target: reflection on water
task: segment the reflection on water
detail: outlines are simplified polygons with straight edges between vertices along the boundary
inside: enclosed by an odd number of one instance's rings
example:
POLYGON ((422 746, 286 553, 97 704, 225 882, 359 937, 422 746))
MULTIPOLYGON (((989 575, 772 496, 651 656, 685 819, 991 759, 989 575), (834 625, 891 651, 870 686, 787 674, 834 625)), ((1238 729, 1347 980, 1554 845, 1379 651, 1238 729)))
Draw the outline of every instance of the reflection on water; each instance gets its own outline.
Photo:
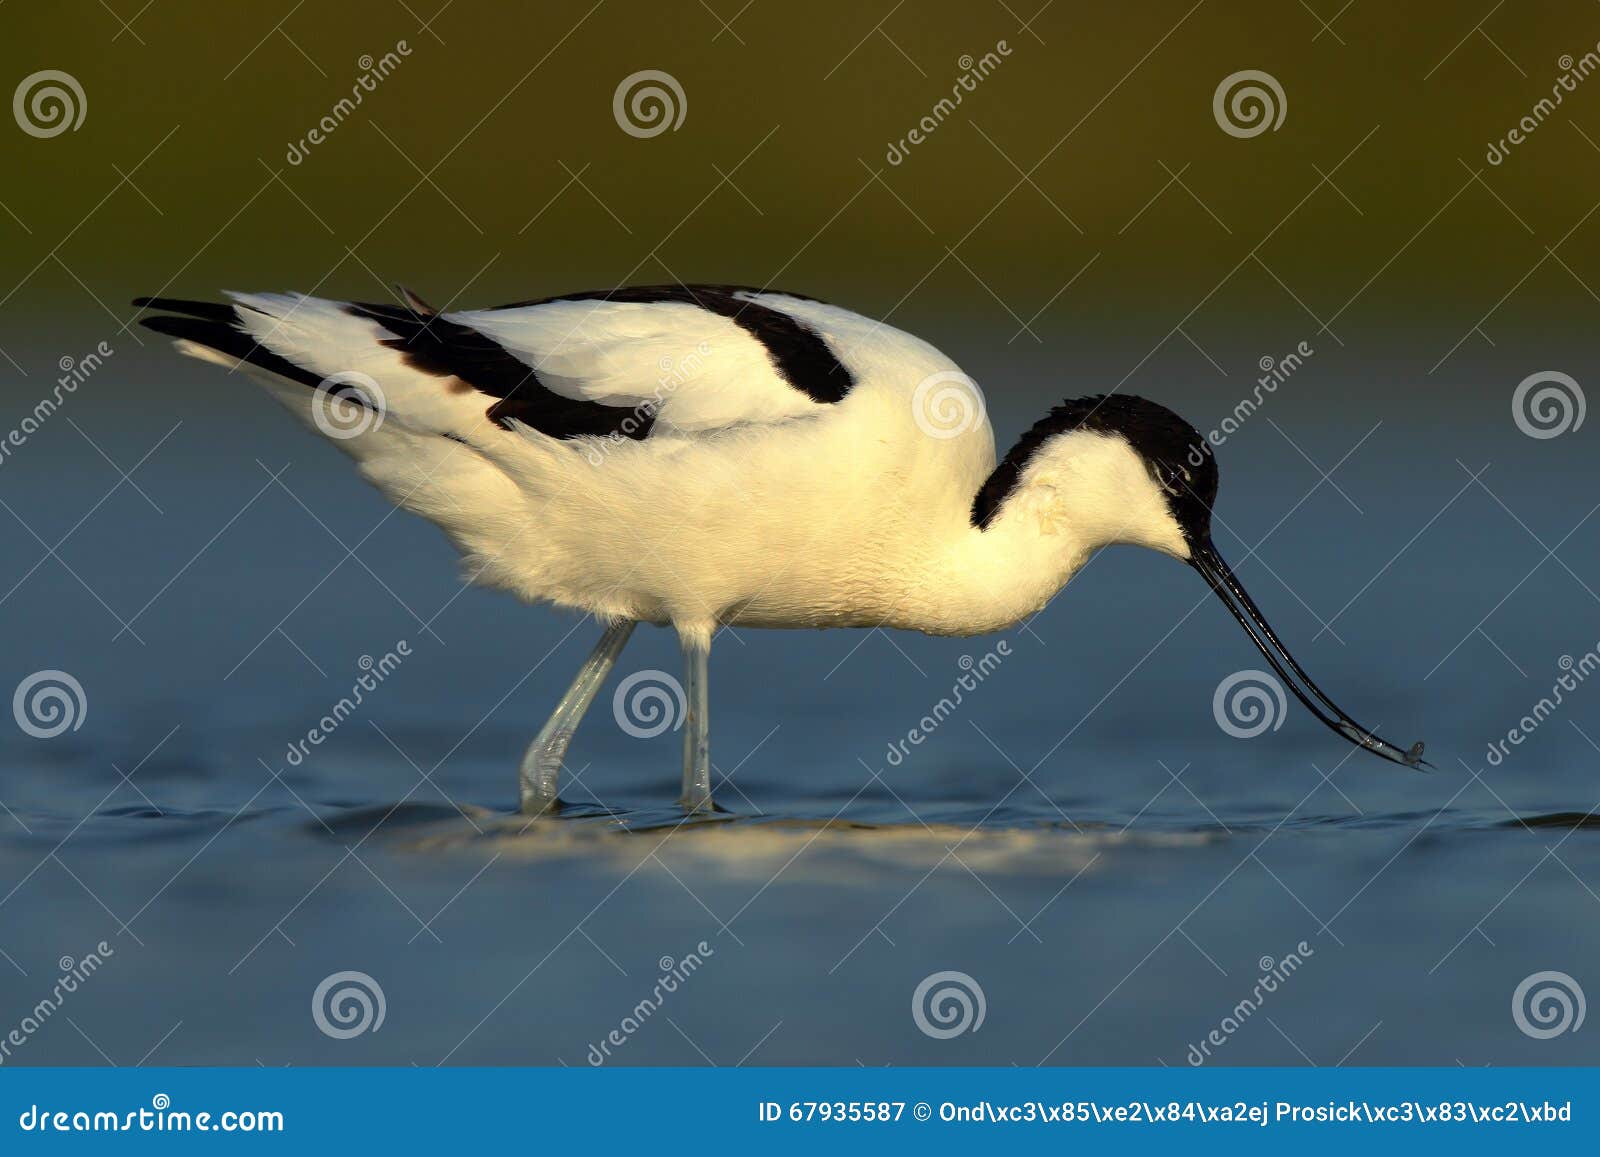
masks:
POLYGON ((351 811, 307 821, 305 830, 343 842, 381 834, 395 851, 478 853, 529 859, 607 861, 633 867, 665 855, 726 875, 769 876, 776 865, 789 865, 795 875, 879 866, 932 869, 958 853, 962 861, 987 873, 1040 874, 1081 871, 1120 849, 1191 847, 1231 839, 1247 847, 1281 831, 1410 829, 1441 834, 1543 829, 1572 830, 1600 828, 1600 814, 1567 812, 1508 817, 1489 811, 1452 810, 1371 815, 1305 815, 1275 822, 1213 819, 1189 824, 1046 820, 1015 826, 992 826, 983 813, 937 823, 869 822, 858 819, 686 814, 675 808, 628 812, 568 805, 558 817, 529 818, 463 804, 453 806, 402 804, 351 811))
POLYGON ((784 865, 797 879, 854 878, 858 873, 885 867, 933 869, 954 855, 977 871, 1025 874, 1077 873, 1110 849, 1132 844, 1174 848, 1213 839, 1222 832, 1131 832, 1097 824, 1078 827, 1049 823, 1027 828, 987 828, 954 824, 874 824, 851 820, 721 816, 688 818, 673 812, 650 812, 547 821, 487 814, 429 825, 445 829, 401 838, 402 845, 420 851, 482 847, 493 853, 532 859, 602 859, 629 868, 647 861, 693 864, 696 870, 728 876, 767 879, 784 865))

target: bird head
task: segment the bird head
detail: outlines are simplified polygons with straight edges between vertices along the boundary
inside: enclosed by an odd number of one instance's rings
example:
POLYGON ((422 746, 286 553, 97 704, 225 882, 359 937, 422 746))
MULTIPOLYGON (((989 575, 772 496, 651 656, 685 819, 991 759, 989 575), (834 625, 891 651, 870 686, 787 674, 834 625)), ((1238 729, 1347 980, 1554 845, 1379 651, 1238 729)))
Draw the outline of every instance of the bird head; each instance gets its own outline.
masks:
POLYGON ((1320 690, 1286 648, 1213 544, 1211 524, 1220 478, 1212 448, 1190 424, 1166 407, 1139 397, 1114 394, 1067 400, 1034 426, 1006 456, 977 496, 972 520, 982 529, 1005 507, 1018 506, 1042 535, 1071 532, 1081 545, 1133 544, 1156 550, 1188 564, 1202 576, 1291 691, 1324 724, 1345 739, 1388 760, 1410 767, 1422 766, 1422 743, 1403 749, 1362 727, 1320 690))

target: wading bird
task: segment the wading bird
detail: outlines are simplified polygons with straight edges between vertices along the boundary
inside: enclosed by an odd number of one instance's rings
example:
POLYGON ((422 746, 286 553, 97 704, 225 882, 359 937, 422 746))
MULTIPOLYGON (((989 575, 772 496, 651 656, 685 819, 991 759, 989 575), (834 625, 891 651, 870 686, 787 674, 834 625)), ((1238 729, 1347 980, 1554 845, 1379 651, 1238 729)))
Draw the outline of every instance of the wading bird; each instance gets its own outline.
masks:
POLYGON ((558 774, 573 733, 639 621, 674 627, 686 657, 682 806, 711 809, 707 667, 711 639, 722 624, 780 628, 893 627, 946 636, 995 632, 1041 609, 1100 546, 1121 543, 1148 547, 1194 566, 1306 708, 1345 739, 1396 763, 1418 766, 1423 745, 1402 749, 1359 726, 1304 674, 1213 546, 1209 526, 1219 478, 1210 448, 1188 423, 1156 402, 1115 394, 1069 400, 1051 410, 999 460, 977 388, 931 344, 842 308, 794 294, 725 286, 673 285, 579 293, 481 310, 438 312, 404 288, 398 304, 358 304, 291 294, 230 294, 232 305, 146 297, 133 304, 167 313, 141 319, 186 354, 248 373, 358 461, 361 472, 397 504, 438 524, 465 556, 470 581, 594 615, 607 629, 521 762, 521 807, 534 815, 557 807, 558 774))

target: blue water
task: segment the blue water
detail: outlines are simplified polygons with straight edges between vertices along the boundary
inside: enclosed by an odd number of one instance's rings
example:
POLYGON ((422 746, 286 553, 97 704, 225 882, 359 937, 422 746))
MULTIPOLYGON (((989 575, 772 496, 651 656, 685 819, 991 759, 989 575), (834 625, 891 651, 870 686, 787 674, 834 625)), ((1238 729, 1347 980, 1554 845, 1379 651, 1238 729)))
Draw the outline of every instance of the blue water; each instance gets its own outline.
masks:
MULTIPOLYGON (((5 1060, 33 1064, 587 1064, 613 1029, 610 1064, 1180 1064, 1289 953, 1300 965, 1210 1050, 1220 1064, 1560 1064, 1600 1062, 1595 1027, 1535 1040, 1512 1017, 1512 991, 1531 973, 1557 970, 1600 994, 1600 843, 1581 819, 1600 803, 1600 686, 1582 685, 1497 766, 1485 754, 1600 638, 1600 550, 1589 427, 1543 442, 1518 433, 1507 402, 1527 351, 1425 379, 1426 357, 1328 354, 1223 447, 1219 544, 1305 666, 1355 716, 1403 745, 1423 737, 1436 772, 1411 773, 1352 750, 1293 706, 1277 731, 1236 740, 1212 718, 1218 681, 1261 660, 1188 569, 1136 550, 1108 550, 1027 627, 972 641, 880 633, 725 632, 711 658, 718 817, 686 823, 677 811, 678 735, 633 739, 613 719, 609 686, 572 746, 565 816, 531 825, 514 814, 516 760, 598 633, 594 624, 459 586, 453 553, 432 528, 399 514, 262 396, 152 347, 126 349, 2 466, 4 691, 43 668, 69 672, 85 689, 82 726, 49 740, 0 726, 0 1031, 22 1021, 56 983, 60 961, 108 948, 102 967, 5 1060), (385 994, 382 1028, 339 1040, 317 1029, 311 996, 322 979, 345 970, 366 973, 385 994), (982 1027, 942 1040, 918 1030, 911 995, 926 976, 964 972, 985 994, 982 1027), (401 639, 411 654, 305 760, 289 763, 288 749, 401 639), (1003 641, 1009 653, 924 743, 888 756, 965 671, 1003 641), (638 1019, 663 972, 694 954, 696 971, 638 1019)), ((998 347, 976 360, 1002 440, 1012 438, 1054 395, 1110 385, 1143 349, 1086 356, 1080 379, 1060 384, 1058 362, 998 347)), ((1202 378, 1179 348, 1127 383, 1211 425, 1247 387, 1256 349, 1221 357, 1234 379, 1202 378)), ((641 628, 618 671, 678 670, 672 638, 641 628)), ((3 427, 31 408, 32 382, 7 386, 3 427)))

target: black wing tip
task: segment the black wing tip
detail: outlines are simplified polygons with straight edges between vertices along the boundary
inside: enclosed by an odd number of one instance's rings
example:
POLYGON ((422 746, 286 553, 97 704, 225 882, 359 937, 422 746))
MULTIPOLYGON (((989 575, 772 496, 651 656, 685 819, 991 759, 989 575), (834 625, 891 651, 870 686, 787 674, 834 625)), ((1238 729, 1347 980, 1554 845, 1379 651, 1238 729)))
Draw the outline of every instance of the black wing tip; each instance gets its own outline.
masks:
POLYGON ((218 323, 234 323, 239 316, 236 307, 229 304, 153 296, 143 296, 132 299, 132 304, 138 309, 157 309, 218 323))
MULTIPOLYGON (((139 324, 165 336, 196 343, 265 371, 314 389, 323 387, 324 378, 261 346, 253 337, 237 326, 237 315, 231 306, 219 306, 227 315, 181 316, 165 314, 139 318, 139 324)), ((207 303, 183 303, 190 305, 203 305, 207 303)))

